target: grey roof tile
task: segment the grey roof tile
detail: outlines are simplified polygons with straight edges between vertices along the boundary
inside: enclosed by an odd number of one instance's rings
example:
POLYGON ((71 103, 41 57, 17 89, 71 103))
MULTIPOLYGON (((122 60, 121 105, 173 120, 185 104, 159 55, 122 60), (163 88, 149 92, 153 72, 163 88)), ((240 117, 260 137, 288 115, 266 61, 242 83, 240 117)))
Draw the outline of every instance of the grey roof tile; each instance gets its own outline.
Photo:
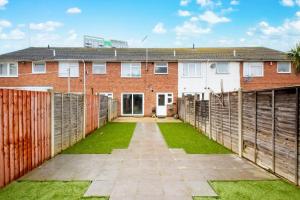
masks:
POLYGON ((146 51, 148 51, 148 61, 166 61, 189 60, 231 60, 254 61, 265 61, 288 60, 286 53, 268 48, 260 47, 241 47, 219 48, 161 48, 124 48, 120 49, 106 48, 99 49, 91 48, 85 48, 79 47, 75 48, 69 47, 53 47, 49 48, 35 47, 31 47, 25 49, 0 55, 0 61, 10 60, 17 61, 54 60, 72 59, 77 60, 95 60, 118 61, 142 61, 146 60, 146 51), (234 57, 234 49, 237 55, 234 57), (55 50, 55 57, 53 54, 53 50, 55 50), (174 50, 176 55, 174 57, 174 50), (116 56, 114 55, 116 50, 116 56))

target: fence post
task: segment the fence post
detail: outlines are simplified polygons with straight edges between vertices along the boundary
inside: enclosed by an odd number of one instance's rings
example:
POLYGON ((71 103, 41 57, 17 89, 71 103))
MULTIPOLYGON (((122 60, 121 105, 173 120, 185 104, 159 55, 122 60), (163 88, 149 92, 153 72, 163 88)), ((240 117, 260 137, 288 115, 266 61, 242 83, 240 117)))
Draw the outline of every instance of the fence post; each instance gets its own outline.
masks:
POLYGON ((254 146, 254 163, 257 163, 257 91, 255 91, 255 108, 254 106, 255 112, 255 128, 254 126, 255 130, 255 134, 254 141, 255 139, 254 143, 255 141, 254 146))
POLYGON ((243 90, 239 89, 238 94, 238 147, 239 157, 240 157, 244 156, 242 155, 243 149, 243 141, 242 124, 242 91, 243 90))
POLYGON ((54 129, 55 131, 54 126, 54 105, 55 107, 54 100, 54 91, 52 90, 48 90, 48 91, 50 94, 51 112, 50 110, 51 123, 50 121, 51 125, 50 124, 51 128, 51 148, 50 146, 51 150, 51 157, 54 157, 54 132, 55 134, 54 129))
POLYGON ((193 100, 194 110, 194 128, 195 126, 197 130, 196 121, 196 93, 193 100))
POLYGON ((101 104, 101 99, 100 101, 101 96, 100 95, 96 95, 99 97, 97 98, 98 104, 98 118, 97 123, 98 121, 98 126, 97 126, 99 130, 100 126, 100 120, 101 114, 100 116, 101 104))
POLYGON ((211 99, 212 95, 212 94, 210 91, 209 96, 209 138, 212 139, 212 127, 211 112, 211 104, 212 98, 211 99))
POLYGON ((63 128, 64 122, 63 124, 63 119, 64 107, 63 109, 64 105, 64 102, 63 104, 64 99, 64 95, 65 94, 61 93, 61 147, 60 151, 64 150, 63 149, 63 135, 64 131, 63 128))
POLYGON ((275 172, 275 90, 272 90, 272 171, 275 172))
POLYGON ((85 138, 86 128, 86 95, 84 92, 83 97, 83 137, 81 138, 85 138))
POLYGON ((228 93, 228 113, 229 127, 230 144, 230 148, 232 151, 232 138, 231 123, 231 104, 230 97, 231 93, 229 91, 228 93))
POLYGON ((299 170, 299 156, 298 158, 299 151, 298 147, 299 143, 299 89, 297 86, 296 91, 296 119, 295 130, 296 134, 295 147, 295 181, 296 185, 299 185, 299 174, 298 176, 299 170))

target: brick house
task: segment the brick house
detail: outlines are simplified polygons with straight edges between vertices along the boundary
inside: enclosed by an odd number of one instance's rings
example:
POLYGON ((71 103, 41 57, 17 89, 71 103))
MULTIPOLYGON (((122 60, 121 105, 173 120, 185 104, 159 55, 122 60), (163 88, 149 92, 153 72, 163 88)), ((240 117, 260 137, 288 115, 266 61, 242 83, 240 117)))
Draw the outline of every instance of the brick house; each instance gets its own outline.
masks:
POLYGON ((118 115, 129 116, 150 116, 154 113, 160 116, 172 115, 177 112, 177 98, 189 93, 206 93, 212 92, 228 91, 236 90, 240 88, 248 90, 259 88, 295 85, 300 83, 299 77, 291 67, 289 60, 283 52, 260 47, 254 48, 203 48, 191 49, 153 48, 149 49, 141 48, 113 49, 69 48, 29 48, 14 52, 0 55, 0 87, 10 87, 35 90, 45 90, 50 89, 61 92, 75 92, 82 93, 84 89, 84 67, 86 71, 85 76, 86 84, 85 88, 88 94, 103 94, 118 100, 119 104, 118 115))

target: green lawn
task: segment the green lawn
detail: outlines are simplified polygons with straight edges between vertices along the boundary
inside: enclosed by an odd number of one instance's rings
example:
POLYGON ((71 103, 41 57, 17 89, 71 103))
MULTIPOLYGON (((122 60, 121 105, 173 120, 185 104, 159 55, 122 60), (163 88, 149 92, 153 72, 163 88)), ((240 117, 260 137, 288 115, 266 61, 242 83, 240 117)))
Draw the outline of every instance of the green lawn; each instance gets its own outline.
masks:
POLYGON ((90 200, 107 200, 110 198, 104 197, 95 198, 97 197, 89 198, 84 198, 83 196, 89 186, 92 183, 87 181, 76 182, 48 181, 44 182, 32 181, 21 181, 19 182, 13 182, 6 187, 0 190, 0 199, 6 200, 50 200, 48 199, 55 200, 85 200, 83 199, 90 200))
POLYGON ((300 189, 288 183, 278 180, 273 181, 235 181, 231 182, 221 181, 212 181, 211 184, 219 196, 218 198, 197 197, 192 198, 195 200, 217 200, 215 199, 224 200, 282 200, 300 200, 300 189))
POLYGON ((62 152, 62 153, 67 154, 110 154, 113 149, 121 149, 128 148, 131 139, 136 125, 135 123, 109 123, 101 128, 97 130, 84 139, 62 152))
POLYGON ((184 149, 186 153, 195 154, 227 154, 232 152, 230 150, 215 142, 211 140, 207 137, 204 135, 200 133, 194 128, 190 125, 186 123, 157 123, 167 143, 170 148, 182 148, 184 149))

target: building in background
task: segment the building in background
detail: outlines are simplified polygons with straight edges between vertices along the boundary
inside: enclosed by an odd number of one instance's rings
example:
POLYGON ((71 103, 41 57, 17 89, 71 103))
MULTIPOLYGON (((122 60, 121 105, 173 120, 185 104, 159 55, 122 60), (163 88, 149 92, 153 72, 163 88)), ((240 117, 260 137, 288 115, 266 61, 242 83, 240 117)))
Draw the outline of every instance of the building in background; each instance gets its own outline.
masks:
POLYGON ((53 47, 51 48, 29 48, 5 54, 0 55, 0 87, 11 88, 42 90, 44 91, 51 88, 55 91, 62 92, 82 93, 85 87, 88 94, 104 94, 118 100, 118 114, 124 116, 151 116, 155 114, 159 116, 170 116, 177 112, 177 98, 190 94, 205 94, 206 100, 210 92, 216 93, 234 91, 239 89, 248 90, 277 87, 300 85, 300 78, 293 68, 290 60, 284 52, 262 47, 208 48, 103 48, 98 49, 66 47, 53 47))
POLYGON ((128 48, 128 45, 127 41, 115 40, 107 40, 103 38, 99 37, 89 36, 85 35, 84 38, 84 47, 89 48, 128 48))

